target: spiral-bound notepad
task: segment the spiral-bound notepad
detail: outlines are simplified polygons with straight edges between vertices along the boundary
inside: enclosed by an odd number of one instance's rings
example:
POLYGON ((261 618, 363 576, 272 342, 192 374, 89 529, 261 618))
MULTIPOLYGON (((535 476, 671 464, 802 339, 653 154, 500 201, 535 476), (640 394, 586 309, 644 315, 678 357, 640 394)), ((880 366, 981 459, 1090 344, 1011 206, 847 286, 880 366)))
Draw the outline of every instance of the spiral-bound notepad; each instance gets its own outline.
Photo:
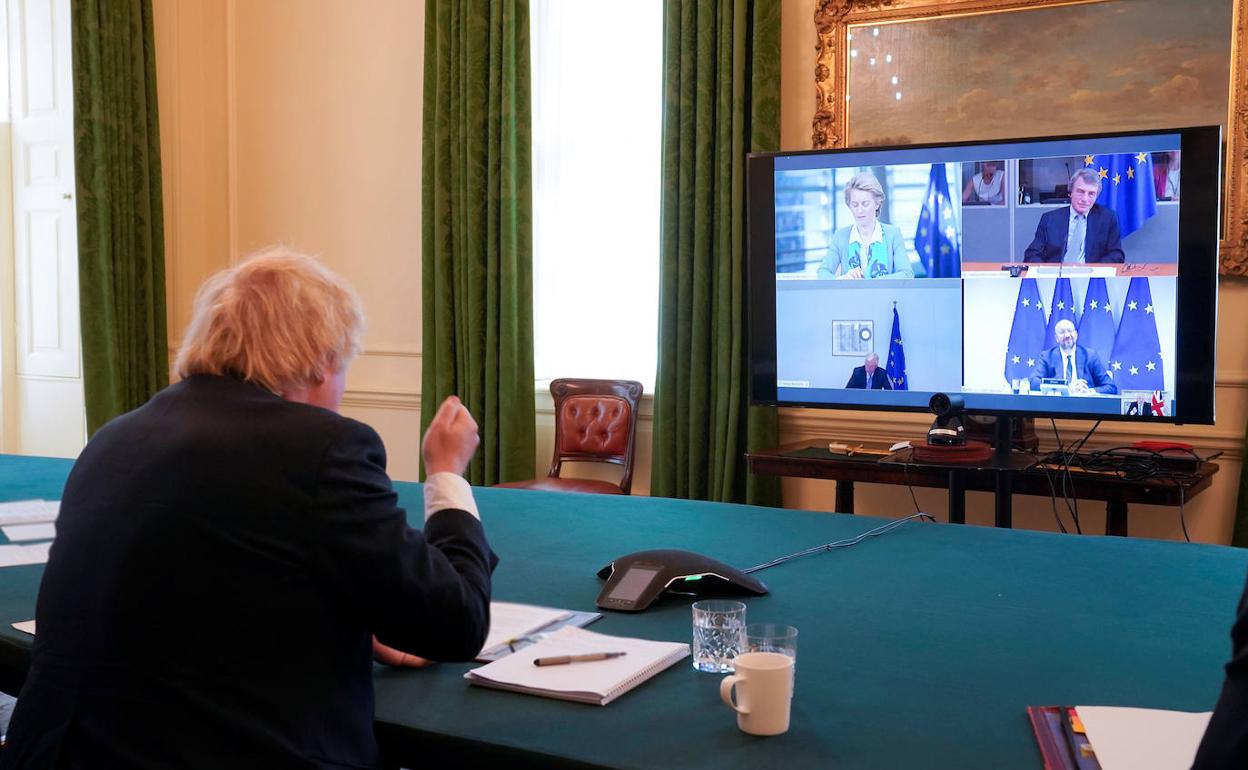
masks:
POLYGON ((539 642, 489 664, 467 672, 464 677, 476 685, 592 704, 605 705, 690 654, 688 643, 663 642, 600 634, 573 627, 563 627, 539 642), (540 667, 533 664, 535 658, 562 655, 620 651, 628 653, 620 658, 540 667))

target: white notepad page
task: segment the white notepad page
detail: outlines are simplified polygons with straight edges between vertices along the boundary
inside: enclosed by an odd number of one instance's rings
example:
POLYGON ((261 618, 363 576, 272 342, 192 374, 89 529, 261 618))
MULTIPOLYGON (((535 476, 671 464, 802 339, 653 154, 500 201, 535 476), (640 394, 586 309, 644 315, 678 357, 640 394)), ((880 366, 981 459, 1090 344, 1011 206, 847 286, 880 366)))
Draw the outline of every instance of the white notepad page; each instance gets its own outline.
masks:
POLYGON ((1139 708, 1096 706, 1076 706, 1076 710, 1102 770, 1185 770, 1191 767, 1198 747, 1210 719, 1211 712, 1186 712, 1139 708))
POLYGON ((48 522, 56 521, 59 511, 60 501, 36 500, 17 501, 0 503, 0 526, 16 524, 24 524, 48 522))
POLYGON ((475 684, 562 699, 604 705, 690 654, 688 643, 665 642, 605 635, 574 627, 562 627, 539 642, 501 659, 466 673, 465 677, 475 684), (626 651, 625 656, 604 660, 538 667, 533 662, 536 658, 561 655, 626 651))
POLYGON ((518 639, 570 616, 570 611, 546 607, 506 602, 492 601, 490 605, 490 628, 481 652, 487 652, 514 639, 518 639))

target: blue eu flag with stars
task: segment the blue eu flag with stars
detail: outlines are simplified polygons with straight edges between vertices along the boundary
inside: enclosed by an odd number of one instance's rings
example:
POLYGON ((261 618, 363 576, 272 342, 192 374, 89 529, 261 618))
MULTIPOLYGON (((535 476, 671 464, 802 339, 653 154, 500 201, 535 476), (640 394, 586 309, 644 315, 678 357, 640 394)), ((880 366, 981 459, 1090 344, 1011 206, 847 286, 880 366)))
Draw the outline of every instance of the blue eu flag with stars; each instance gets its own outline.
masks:
POLYGON ((886 368, 886 374, 894 390, 908 390, 908 383, 904 351, 900 329, 899 312, 894 304, 892 327, 889 350, 886 368))
POLYGON ((928 277, 941 278, 960 277, 960 263, 959 240, 953 200, 950 196, 944 163, 933 163, 930 170, 929 183, 914 238, 915 248, 924 266, 928 277))
POLYGON ((1121 238, 1125 238, 1143 226, 1145 221, 1156 213, 1157 209, 1151 154, 1147 152, 1134 153, 1108 154, 1084 156, 1084 165, 1096 171, 1101 179, 1101 187, 1096 203, 1114 211, 1118 220, 1121 238))
POLYGON ((1042 349, 1046 350, 1056 345, 1055 326, 1060 320, 1069 320, 1073 325, 1076 319, 1073 295, 1069 277, 1057 278, 1049 308, 1050 313, 1046 329, 1042 349))
POLYGON ((1025 278, 1021 280, 1006 353, 1004 372, 1007 382, 1029 378, 1032 370, 1043 349, 1045 333, 1045 315, 1036 281, 1032 278, 1025 278))
POLYGON ((1131 280, 1121 311, 1121 317, 1108 367, 1120 392, 1125 389, 1165 391, 1161 351, 1154 307, 1148 278, 1134 276, 1131 280))
POLYGON ((1110 301, 1108 296, 1105 278, 1093 278, 1089 280, 1077 329, 1079 345, 1095 351, 1112 375, 1109 357, 1113 350, 1115 332, 1114 319, 1110 301))

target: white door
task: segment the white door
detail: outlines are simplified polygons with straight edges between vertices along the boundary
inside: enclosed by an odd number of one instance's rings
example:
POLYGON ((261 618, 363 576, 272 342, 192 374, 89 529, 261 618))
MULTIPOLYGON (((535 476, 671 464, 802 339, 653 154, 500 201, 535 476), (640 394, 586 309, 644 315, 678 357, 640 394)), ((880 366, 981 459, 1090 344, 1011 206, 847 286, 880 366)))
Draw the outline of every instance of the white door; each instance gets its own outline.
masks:
POLYGON ((74 167, 71 57, 70 0, 8 0, 9 89, 12 124, 13 242, 13 325, 5 330, 5 342, 15 354, 4 358, 13 365, 13 376, 6 376, 4 450, 13 453, 76 457, 86 438, 80 344, 74 167))

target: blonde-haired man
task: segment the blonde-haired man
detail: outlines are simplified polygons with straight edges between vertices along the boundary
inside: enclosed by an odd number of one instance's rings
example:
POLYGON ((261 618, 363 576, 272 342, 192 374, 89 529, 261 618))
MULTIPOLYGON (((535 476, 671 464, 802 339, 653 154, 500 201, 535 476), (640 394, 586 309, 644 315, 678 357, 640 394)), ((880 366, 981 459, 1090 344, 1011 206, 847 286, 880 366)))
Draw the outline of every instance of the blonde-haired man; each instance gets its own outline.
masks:
POLYGON ((212 277, 201 290, 175 367, 182 380, 99 430, 81 454, 66 484, 55 541, 40 590, 32 665, 10 727, 3 767, 372 767, 379 761, 373 731, 372 642, 436 660, 469 660, 479 651, 489 625, 490 575, 495 563, 463 472, 478 444, 477 425, 453 396, 442 404, 422 442, 427 471, 424 532, 409 529, 385 471, 385 449, 372 428, 337 414, 347 369, 359 349, 363 318, 359 301, 347 284, 310 257, 276 249, 212 277))

